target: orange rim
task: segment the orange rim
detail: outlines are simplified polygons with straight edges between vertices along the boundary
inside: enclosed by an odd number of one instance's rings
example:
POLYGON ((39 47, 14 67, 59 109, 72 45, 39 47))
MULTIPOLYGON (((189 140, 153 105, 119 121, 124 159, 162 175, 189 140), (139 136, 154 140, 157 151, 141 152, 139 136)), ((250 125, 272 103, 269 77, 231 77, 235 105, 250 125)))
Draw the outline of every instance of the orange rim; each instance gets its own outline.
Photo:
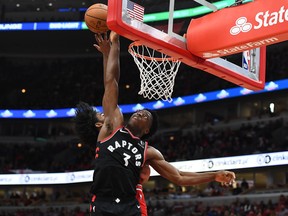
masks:
MULTIPOLYGON (((131 43, 128 48, 128 52, 132 55, 142 59, 150 60, 151 61, 153 60, 158 61, 160 62, 164 60, 169 61, 175 62, 178 61, 178 60, 172 57, 168 57, 167 59, 167 57, 163 58, 155 57, 148 56, 137 53, 134 51, 133 47, 145 46, 146 48, 146 46, 136 41, 135 41, 131 43)), ((155 51, 160 52, 160 51, 155 50, 155 51)), ((150 49, 154 50, 151 48, 150 48, 150 49)))

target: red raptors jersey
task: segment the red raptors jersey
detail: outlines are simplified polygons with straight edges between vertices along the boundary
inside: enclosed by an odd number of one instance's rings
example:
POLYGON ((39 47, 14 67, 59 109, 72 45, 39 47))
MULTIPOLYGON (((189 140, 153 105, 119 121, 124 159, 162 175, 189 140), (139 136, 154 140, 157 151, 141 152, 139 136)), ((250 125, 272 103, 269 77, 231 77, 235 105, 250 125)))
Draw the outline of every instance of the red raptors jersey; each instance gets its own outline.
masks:
POLYGON ((147 209, 147 207, 143 191, 142 185, 140 184, 138 184, 136 188, 136 197, 140 205, 141 212, 141 216, 148 216, 147 209))

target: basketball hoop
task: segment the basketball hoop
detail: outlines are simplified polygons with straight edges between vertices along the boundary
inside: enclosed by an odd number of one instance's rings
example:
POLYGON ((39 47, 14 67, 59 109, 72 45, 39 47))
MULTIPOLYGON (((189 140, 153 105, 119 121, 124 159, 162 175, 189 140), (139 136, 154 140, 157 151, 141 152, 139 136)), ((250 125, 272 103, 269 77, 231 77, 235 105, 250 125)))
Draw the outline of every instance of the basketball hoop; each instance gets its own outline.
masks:
POLYGON ((138 94, 143 96, 145 98, 167 101, 171 102, 172 100, 171 96, 172 96, 175 79, 181 62, 174 58, 170 57, 163 53, 136 42, 132 42, 128 48, 128 52, 132 55, 135 62, 139 70, 141 83, 140 90, 138 94))

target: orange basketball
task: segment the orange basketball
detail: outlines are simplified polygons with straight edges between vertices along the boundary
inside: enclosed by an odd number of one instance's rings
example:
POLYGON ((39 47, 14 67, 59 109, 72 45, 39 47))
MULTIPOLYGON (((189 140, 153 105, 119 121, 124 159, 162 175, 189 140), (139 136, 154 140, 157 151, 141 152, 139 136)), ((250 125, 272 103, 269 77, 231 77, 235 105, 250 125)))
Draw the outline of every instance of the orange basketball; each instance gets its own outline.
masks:
POLYGON ((107 15, 107 5, 101 3, 97 3, 92 5, 86 10, 84 19, 86 24, 90 31, 94 32, 95 33, 104 33, 108 31, 109 30, 106 23, 107 15))

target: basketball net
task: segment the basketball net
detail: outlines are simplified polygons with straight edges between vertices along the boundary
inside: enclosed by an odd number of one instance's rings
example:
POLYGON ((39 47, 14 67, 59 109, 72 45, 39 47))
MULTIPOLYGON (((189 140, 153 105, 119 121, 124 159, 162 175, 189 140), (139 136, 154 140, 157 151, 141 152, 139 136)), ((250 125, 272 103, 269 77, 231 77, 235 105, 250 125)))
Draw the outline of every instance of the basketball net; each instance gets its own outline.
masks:
POLYGON ((171 96, 172 96, 175 79, 181 62, 178 60, 168 56, 160 51, 155 50, 137 42, 134 42, 129 45, 128 51, 133 57, 134 61, 139 69, 141 82, 139 94, 145 98, 152 99, 167 101, 171 102, 172 100, 171 96))

